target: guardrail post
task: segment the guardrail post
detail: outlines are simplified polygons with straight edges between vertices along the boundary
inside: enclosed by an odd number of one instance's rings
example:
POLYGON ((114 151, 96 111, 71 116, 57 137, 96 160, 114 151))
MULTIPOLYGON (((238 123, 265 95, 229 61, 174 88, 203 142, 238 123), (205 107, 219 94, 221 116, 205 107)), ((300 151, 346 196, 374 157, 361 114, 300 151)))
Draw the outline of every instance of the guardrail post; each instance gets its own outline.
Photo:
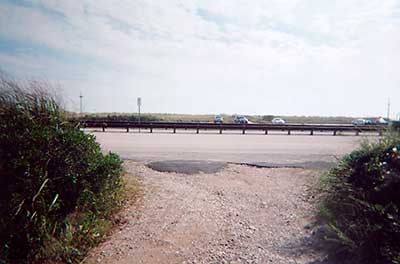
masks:
POLYGON ((173 128, 173 132, 175 135, 176 131, 176 127, 173 128))
POLYGON ((310 135, 313 135, 314 134, 314 130, 310 130, 310 135))
POLYGON ((153 131, 152 124, 150 122, 150 133, 154 132, 153 131))
POLYGON ((245 126, 243 126, 242 133, 243 134, 245 134, 245 126))
POLYGON ((128 134, 129 132, 129 124, 127 124, 126 131, 128 134))
POLYGON ((220 134, 222 134, 222 128, 220 128, 219 133, 220 134))
POLYGON ((196 134, 199 134, 199 127, 197 126, 196 130, 196 134))
POLYGON ((106 126, 102 125, 102 131, 105 132, 105 127, 106 126))
POLYGON ((336 136, 337 135, 337 131, 335 129, 333 132, 333 136, 336 136))
POLYGON ((288 135, 291 135, 291 131, 292 130, 288 129, 288 135))
POLYGON ((268 130, 265 130, 265 135, 268 135, 268 130))

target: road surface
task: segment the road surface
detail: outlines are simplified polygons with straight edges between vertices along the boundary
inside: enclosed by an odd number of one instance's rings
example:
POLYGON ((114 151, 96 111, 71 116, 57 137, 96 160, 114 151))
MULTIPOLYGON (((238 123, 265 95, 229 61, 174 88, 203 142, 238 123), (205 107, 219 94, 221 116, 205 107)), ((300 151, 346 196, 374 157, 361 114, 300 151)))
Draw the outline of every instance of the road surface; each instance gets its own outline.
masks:
MULTIPOLYGON (((155 133, 151 134, 145 133, 93 132, 104 151, 114 151, 123 158, 143 162, 170 160, 198 160, 219 161, 237 163, 258 163, 281 164, 291 164, 309 162, 331 162, 355 149, 365 137, 359 136, 336 136, 320 135, 316 136, 304 135, 272 135, 210 134, 163 134, 155 133)), ((376 136, 368 139, 377 140, 376 136)))

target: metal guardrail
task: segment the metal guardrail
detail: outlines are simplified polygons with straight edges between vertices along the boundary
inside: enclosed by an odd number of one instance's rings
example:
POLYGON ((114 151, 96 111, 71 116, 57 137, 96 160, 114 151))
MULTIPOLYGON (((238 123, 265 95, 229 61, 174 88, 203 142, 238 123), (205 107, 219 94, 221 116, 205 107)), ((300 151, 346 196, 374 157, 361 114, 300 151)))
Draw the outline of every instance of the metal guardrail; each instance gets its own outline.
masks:
POLYGON ((355 132, 356 136, 363 132, 377 132, 380 136, 389 126, 379 125, 369 125, 359 126, 342 124, 338 125, 332 124, 327 125, 321 124, 246 124, 224 123, 223 124, 207 123, 179 122, 140 122, 142 123, 134 122, 120 121, 92 120, 72 120, 72 122, 80 123, 80 126, 84 128, 101 128, 103 132, 108 128, 124 128, 128 133, 130 129, 140 128, 141 129, 148 129, 150 133, 153 133, 153 129, 172 129, 174 134, 179 129, 185 129, 183 130, 193 129, 198 133, 202 130, 217 130, 221 135, 224 130, 241 130, 243 135, 249 130, 265 131, 263 132, 268 135, 268 131, 287 131, 288 136, 294 131, 309 132, 311 136, 316 132, 331 132, 335 135, 340 132, 355 132))

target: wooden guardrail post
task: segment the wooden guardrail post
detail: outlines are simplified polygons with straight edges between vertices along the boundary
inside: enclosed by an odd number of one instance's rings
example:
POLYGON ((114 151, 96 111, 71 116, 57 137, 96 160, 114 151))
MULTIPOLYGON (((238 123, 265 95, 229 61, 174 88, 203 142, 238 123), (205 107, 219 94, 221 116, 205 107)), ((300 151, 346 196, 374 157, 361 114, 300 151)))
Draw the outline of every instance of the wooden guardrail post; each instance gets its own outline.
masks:
POLYGON ((245 125, 243 125, 242 132, 242 134, 245 134, 245 125))
POLYGON ((152 124, 151 122, 149 126, 150 130, 150 133, 153 133, 153 129, 152 124))
POLYGON ((105 123, 103 123, 102 126, 102 131, 105 132, 105 123))
POLYGON ((291 135, 291 131, 292 130, 288 129, 288 135, 291 135))
POLYGON ((222 125, 220 125, 219 134, 222 134, 222 125))
POLYGON ((129 123, 127 123, 126 132, 129 133, 129 123))
POLYGON ((333 136, 336 136, 337 135, 337 131, 335 129, 333 132, 333 136))
POLYGON ((176 127, 174 125, 173 130, 174 135, 176 132, 176 127))
POLYGON ((196 134, 199 134, 199 126, 197 124, 196 130, 196 134))
POLYGON ((268 130, 265 130, 265 135, 268 135, 268 130))
POLYGON ((311 129, 310 131, 310 135, 314 135, 314 130, 311 129))

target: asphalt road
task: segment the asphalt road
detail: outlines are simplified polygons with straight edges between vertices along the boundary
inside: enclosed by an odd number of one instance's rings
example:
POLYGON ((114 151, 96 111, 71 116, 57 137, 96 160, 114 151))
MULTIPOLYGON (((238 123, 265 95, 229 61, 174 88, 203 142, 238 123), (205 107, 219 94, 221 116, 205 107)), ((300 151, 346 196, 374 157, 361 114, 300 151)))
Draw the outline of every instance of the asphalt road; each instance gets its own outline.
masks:
MULTIPOLYGON (((311 167, 319 164, 323 167, 328 163, 334 162, 339 158, 355 149, 365 137, 359 136, 343 136, 321 135, 314 136, 306 135, 271 135, 211 134, 194 134, 184 133, 180 134, 160 133, 126 133, 109 131, 111 132, 93 132, 104 151, 112 151, 117 153, 123 158, 147 163, 157 161, 194 161, 202 160, 265 165, 266 167, 283 166, 296 167, 297 164, 311 164, 311 167)), ((369 140, 376 140, 378 137, 369 137, 369 140)))

